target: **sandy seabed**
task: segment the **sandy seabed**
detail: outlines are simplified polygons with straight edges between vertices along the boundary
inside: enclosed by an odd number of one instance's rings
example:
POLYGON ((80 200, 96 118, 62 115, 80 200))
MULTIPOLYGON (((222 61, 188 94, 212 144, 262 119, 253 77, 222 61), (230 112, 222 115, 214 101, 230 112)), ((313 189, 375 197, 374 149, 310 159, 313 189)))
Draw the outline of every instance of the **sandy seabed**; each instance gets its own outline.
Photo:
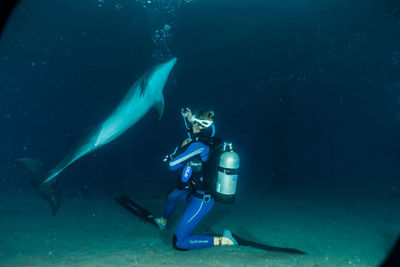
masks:
MULTIPOLYGON (((111 196, 64 197, 58 216, 52 216, 46 202, 33 192, 15 195, 0 192, 0 266, 205 266, 378 266, 391 248, 400 230, 400 199, 397 195, 372 199, 368 196, 332 198, 311 197, 303 198, 272 195, 242 199, 230 206, 217 204, 194 232, 201 234, 212 233, 222 233, 225 228, 245 238, 275 246, 292 247, 308 252, 305 256, 265 251, 247 247, 220 247, 184 252, 174 250, 170 242, 178 220, 184 206, 179 206, 171 219, 167 230, 161 232, 152 225, 137 218, 118 205, 111 196)), ((163 210, 164 199, 136 199, 137 202, 159 215, 163 210)))

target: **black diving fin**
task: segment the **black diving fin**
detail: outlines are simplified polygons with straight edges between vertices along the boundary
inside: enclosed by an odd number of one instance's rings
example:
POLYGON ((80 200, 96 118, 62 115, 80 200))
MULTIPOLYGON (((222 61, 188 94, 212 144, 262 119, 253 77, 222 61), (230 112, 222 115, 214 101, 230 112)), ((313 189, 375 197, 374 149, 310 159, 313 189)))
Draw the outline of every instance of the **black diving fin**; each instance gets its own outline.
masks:
POLYGON ((130 212, 134 215, 158 227, 158 226, 155 221, 155 216, 149 211, 139 205, 135 202, 129 198, 125 196, 119 196, 121 197, 116 197, 115 199, 119 204, 130 212))
MULTIPOLYGON (((158 226, 155 220, 156 217, 149 211, 144 208, 129 198, 125 196, 122 196, 114 198, 119 204, 130 212, 134 215, 154 225, 158 228, 158 226)), ((247 240, 237 235, 232 233, 232 237, 237 241, 238 245, 243 246, 247 246, 256 248, 268 251, 281 252, 296 254, 306 254, 308 253, 292 248, 287 248, 271 246, 247 240)))
POLYGON ((294 254, 307 254, 307 253, 297 249, 293 248, 288 248, 271 246, 264 244, 259 243, 247 240, 237 235, 232 233, 232 237, 237 241, 238 245, 244 246, 248 246, 264 250, 268 251, 281 252, 289 253, 294 254))

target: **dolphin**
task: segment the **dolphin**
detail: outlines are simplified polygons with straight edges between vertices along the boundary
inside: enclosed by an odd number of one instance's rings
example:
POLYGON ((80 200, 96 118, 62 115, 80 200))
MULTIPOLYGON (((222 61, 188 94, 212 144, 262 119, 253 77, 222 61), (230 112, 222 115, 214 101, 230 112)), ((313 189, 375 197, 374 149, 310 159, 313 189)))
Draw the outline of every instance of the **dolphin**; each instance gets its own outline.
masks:
POLYGON ((30 174, 32 184, 38 191, 41 196, 50 204, 53 215, 56 215, 60 206, 61 192, 58 181, 58 175, 71 164, 83 156, 93 151, 114 140, 136 123, 147 114, 153 106, 159 112, 159 119, 161 119, 164 109, 164 98, 162 93, 170 72, 178 59, 173 58, 168 61, 154 67, 141 76, 131 87, 116 109, 100 124, 87 136, 65 155, 61 161, 52 169, 45 168, 43 164, 37 160, 29 158, 22 158, 17 160, 30 174))

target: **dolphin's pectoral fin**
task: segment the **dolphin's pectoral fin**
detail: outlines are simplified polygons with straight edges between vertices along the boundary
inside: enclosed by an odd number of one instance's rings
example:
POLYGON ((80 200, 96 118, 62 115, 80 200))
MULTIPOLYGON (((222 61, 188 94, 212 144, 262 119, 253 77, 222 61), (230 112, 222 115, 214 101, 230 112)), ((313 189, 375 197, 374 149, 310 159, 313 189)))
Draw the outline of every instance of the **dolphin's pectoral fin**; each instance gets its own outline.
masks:
POLYGON ((139 92, 139 97, 143 97, 145 91, 147 86, 148 80, 146 79, 142 79, 139 86, 140 94, 139 92))
POLYGON ((144 74, 142 76, 140 79, 139 89, 140 91, 139 97, 143 97, 144 94, 147 87, 148 87, 148 83, 151 75, 154 70, 154 68, 152 68, 144 74))
POLYGON ((160 99, 154 104, 154 107, 157 111, 159 115, 159 119, 160 121, 162 117, 164 112, 164 97, 161 95, 160 99))
POLYGON ((36 188, 41 196, 49 203, 52 209, 53 215, 56 215, 60 206, 61 192, 57 179, 54 179, 47 183, 44 183, 48 172, 44 166, 40 161, 28 158, 17 159, 17 163, 21 164, 28 172, 30 174, 31 182, 34 188, 36 188))

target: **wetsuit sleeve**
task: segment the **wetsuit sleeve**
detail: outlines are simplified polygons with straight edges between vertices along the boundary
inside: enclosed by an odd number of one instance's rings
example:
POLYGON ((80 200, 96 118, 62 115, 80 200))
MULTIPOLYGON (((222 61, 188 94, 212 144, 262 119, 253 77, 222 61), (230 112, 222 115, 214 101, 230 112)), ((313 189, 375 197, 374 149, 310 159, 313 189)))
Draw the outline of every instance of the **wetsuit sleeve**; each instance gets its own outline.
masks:
POLYGON ((194 142, 189 145, 186 150, 185 150, 169 162, 170 171, 171 170, 176 170, 182 168, 187 162, 195 157, 196 157, 200 158, 203 162, 207 160, 209 155, 209 151, 210 151, 209 147, 204 144, 200 142, 194 142))

